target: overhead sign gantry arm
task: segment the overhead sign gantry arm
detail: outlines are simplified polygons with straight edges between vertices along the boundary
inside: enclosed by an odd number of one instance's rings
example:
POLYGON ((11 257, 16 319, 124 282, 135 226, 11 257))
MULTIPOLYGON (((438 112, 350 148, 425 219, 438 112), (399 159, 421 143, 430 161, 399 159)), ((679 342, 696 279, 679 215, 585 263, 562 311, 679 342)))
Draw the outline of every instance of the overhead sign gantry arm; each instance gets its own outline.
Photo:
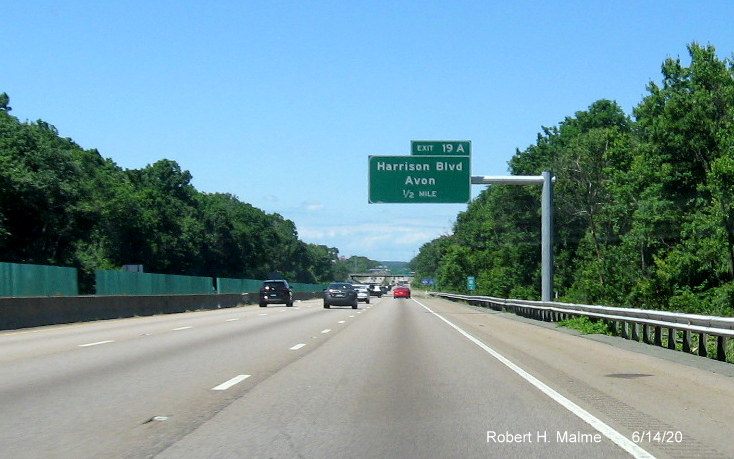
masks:
POLYGON ((471 176, 471 184, 483 184, 528 185, 542 185, 541 210, 542 254, 542 268, 541 272, 542 282, 542 301, 552 301, 553 291, 553 185, 555 179, 550 171, 545 171, 539 176, 471 176))

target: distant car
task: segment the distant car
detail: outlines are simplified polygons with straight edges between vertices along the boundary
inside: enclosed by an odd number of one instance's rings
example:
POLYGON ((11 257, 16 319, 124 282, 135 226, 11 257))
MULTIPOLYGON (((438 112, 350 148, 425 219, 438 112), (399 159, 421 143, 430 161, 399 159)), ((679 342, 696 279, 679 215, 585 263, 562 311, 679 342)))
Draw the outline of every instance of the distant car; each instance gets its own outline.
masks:
POLYGON ((368 304, 370 303, 370 299, 369 286, 365 284, 352 284, 354 289, 357 291, 357 295, 358 301, 363 301, 368 304))
POLYGON ((330 284, 324 291, 324 308, 329 308, 333 305, 350 306, 354 309, 358 308, 357 290, 353 288, 352 284, 340 282, 330 284))
POLYGON ((293 296, 292 291, 286 280, 266 280, 260 289, 259 294, 259 307, 265 307, 269 304, 284 304, 288 307, 293 307, 293 296))
POLYGON ((398 286, 393 289, 393 297, 396 298, 411 298, 411 291, 409 287, 403 286, 398 286))
POLYGON ((381 286, 377 284, 371 284, 369 287, 369 292, 371 296, 376 296, 379 298, 383 295, 383 291, 381 286))

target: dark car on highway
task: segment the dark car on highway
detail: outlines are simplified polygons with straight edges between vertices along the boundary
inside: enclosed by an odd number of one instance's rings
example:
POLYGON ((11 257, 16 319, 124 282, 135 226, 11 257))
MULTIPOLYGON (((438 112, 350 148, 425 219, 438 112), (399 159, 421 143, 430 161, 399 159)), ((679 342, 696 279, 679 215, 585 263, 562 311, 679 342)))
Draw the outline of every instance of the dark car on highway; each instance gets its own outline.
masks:
POLYGON ((259 294, 259 307, 265 307, 269 304, 284 304, 288 307, 293 307, 293 296, 292 291, 286 280, 266 280, 260 289, 259 294))
POLYGON ((352 306, 353 309, 357 309, 358 305, 357 292, 352 285, 353 284, 340 282, 330 284, 324 291, 324 308, 329 308, 333 305, 337 306, 352 306))
POLYGON ((380 299, 384 293, 382 286, 375 284, 370 284, 369 287, 369 292, 371 296, 376 296, 380 299))

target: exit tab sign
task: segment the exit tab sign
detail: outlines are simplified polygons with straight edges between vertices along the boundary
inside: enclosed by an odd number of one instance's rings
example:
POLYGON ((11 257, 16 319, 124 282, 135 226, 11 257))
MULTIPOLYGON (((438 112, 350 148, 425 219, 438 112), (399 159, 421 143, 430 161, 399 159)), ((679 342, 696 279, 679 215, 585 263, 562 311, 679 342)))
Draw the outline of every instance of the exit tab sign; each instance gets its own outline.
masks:
POLYGON ((423 141, 413 140, 411 143, 411 155, 441 155, 464 156, 471 156, 471 141, 423 141))

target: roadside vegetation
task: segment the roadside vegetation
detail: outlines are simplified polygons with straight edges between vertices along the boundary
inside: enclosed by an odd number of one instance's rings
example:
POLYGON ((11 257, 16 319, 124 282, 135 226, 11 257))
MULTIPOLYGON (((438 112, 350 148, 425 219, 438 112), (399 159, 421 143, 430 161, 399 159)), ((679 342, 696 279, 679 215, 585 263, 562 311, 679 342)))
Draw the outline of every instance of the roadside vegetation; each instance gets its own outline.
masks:
POLYGON ((578 316, 557 322, 558 327, 564 327, 576 330, 583 334, 593 334, 614 335, 613 331, 602 321, 596 321, 584 316, 578 316))
POLYGON ((91 291, 94 269, 115 269, 127 264, 142 264, 147 272, 169 274, 263 279, 276 271, 292 282, 318 283, 344 279, 354 266, 365 270, 380 264, 362 257, 340 258, 337 248, 311 244, 299 240, 295 224, 276 213, 269 214, 227 193, 204 193, 193 188, 191 174, 172 160, 162 159, 141 169, 122 169, 95 149, 84 150, 71 139, 60 137, 55 127, 45 121, 23 122, 11 115, 10 97, 2 92, 0 99, 0 261, 76 267, 80 269, 82 290, 91 291))
MULTIPOLYGON (((644 97, 629 117, 615 101, 601 99, 550 127, 542 127, 535 144, 516 152, 508 164, 511 175, 540 175, 545 169, 555 173, 555 293, 560 301, 730 316, 734 307, 734 113, 734 59, 718 59, 714 46, 693 43, 688 46, 690 62, 687 66, 679 59, 667 58, 662 65, 662 81, 648 83, 644 97)), ((410 265, 419 278, 434 278, 442 291, 466 292, 466 276, 476 276, 477 294, 509 298, 538 299, 540 295, 541 247, 540 186, 489 186, 457 218, 452 233, 425 244, 410 265)))

